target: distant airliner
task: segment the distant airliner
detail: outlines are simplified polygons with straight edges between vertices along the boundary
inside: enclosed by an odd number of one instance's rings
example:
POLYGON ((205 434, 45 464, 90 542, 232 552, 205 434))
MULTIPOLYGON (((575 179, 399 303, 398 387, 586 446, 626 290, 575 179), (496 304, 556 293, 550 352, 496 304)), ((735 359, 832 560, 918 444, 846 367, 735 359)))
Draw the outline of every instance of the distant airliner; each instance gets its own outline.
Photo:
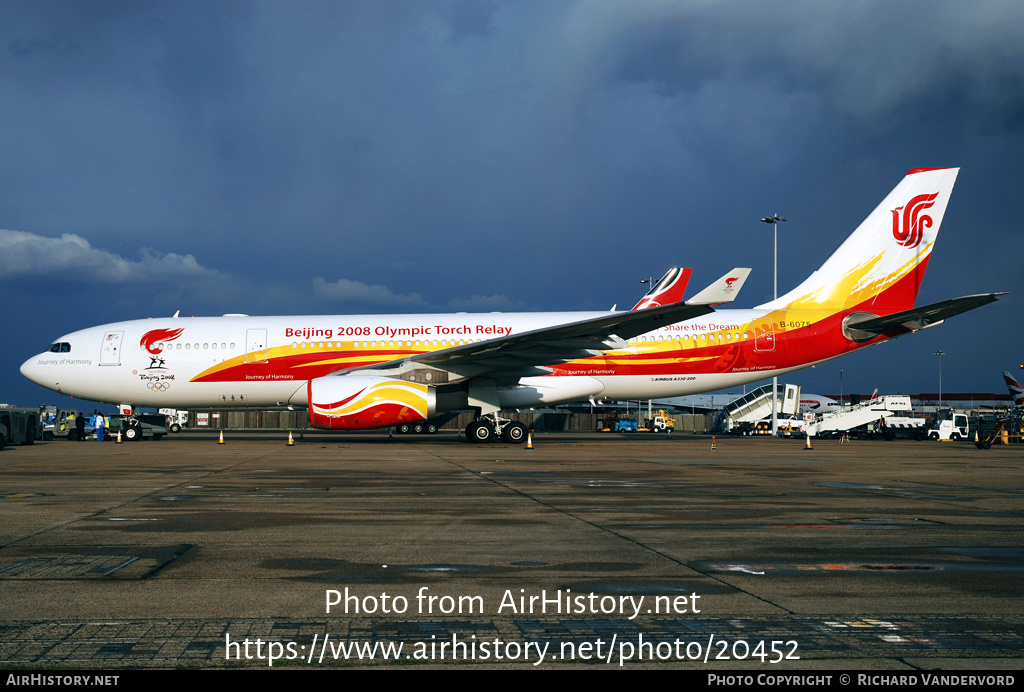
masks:
POLYGON ((1021 385, 1007 370, 1002 373, 1011 396, 1014 406, 1024 406, 1024 389, 1021 385))
POLYGON ((750 270, 735 269, 689 300, 623 312, 260 317, 236 316, 132 320, 86 329, 60 337, 48 350, 27 360, 20 369, 27 378, 47 388, 91 400, 151 407, 295 406, 308 408, 312 425, 327 429, 370 429, 423 421, 445 411, 475 410, 478 418, 465 428, 469 439, 481 442, 497 437, 512 443, 525 439, 525 426, 499 416, 499 410, 592 399, 652 399, 719 390, 791 372, 938 323, 949 317, 997 300, 997 293, 968 296, 921 307, 913 307, 957 174, 957 168, 912 169, 818 270, 788 294, 752 309, 717 311, 711 306, 733 301, 750 270))

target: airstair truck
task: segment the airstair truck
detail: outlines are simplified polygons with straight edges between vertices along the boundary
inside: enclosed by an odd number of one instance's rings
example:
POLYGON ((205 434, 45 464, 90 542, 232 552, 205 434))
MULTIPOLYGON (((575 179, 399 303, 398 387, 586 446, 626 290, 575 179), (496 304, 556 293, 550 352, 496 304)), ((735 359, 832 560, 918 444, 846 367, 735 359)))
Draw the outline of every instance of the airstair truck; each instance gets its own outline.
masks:
MULTIPOLYGON (((733 434, 747 434, 752 430, 756 430, 756 423, 765 420, 770 421, 767 429, 770 434, 770 423, 772 412, 772 385, 764 385, 732 401, 723 408, 727 417, 726 422, 727 430, 733 434)), ((800 387, 795 385, 779 383, 776 396, 777 406, 777 418, 786 422, 791 418, 799 415, 800 387)))
POLYGON ((915 427, 915 433, 923 431, 925 420, 906 416, 900 416, 896 414, 912 412, 912 408, 909 396, 901 395, 888 395, 874 398, 848 408, 824 414, 804 425, 804 431, 811 436, 824 436, 858 431, 868 434, 876 434, 881 430, 896 431, 902 425, 915 427))
POLYGON ((903 439, 910 439, 923 440, 928 427, 928 421, 926 417, 914 415, 911 401, 909 396, 901 395, 889 395, 882 397, 883 407, 892 414, 881 418, 876 423, 868 425, 867 430, 872 437, 880 437, 886 440, 903 439))

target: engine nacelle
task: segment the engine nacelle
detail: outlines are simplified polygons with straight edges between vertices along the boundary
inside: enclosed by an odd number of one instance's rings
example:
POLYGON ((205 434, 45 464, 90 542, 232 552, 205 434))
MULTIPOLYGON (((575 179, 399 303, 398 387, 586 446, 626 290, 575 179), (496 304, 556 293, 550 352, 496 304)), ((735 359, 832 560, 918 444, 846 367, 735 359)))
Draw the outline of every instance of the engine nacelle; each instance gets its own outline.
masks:
POLYGON ((308 382, 308 396, 310 420, 314 427, 328 429, 369 429, 425 420, 434 416, 436 412, 436 394, 432 386, 390 378, 366 376, 322 376, 308 382))

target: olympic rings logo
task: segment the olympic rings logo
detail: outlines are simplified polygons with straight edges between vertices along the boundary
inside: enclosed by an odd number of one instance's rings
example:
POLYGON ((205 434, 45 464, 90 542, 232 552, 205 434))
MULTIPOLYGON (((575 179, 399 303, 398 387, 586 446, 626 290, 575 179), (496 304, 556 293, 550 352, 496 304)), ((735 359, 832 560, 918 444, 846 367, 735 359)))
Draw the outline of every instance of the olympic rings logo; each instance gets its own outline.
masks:
POLYGON ((147 387, 151 390, 157 392, 161 391, 165 391, 169 389, 172 383, 165 381, 151 381, 147 383, 147 387))

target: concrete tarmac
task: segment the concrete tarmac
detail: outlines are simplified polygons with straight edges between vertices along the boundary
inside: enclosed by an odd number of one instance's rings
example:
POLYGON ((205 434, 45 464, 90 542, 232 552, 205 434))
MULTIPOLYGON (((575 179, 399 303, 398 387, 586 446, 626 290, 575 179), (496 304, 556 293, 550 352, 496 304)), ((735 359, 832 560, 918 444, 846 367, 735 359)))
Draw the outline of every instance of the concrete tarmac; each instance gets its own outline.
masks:
POLYGON ((532 448, 499 444, 473 445, 456 435, 308 434, 286 447, 287 433, 226 432, 224 445, 211 433, 189 433, 129 444, 57 441, 0 450, 0 665, 88 668, 348 667, 358 665, 533 667, 593 666, 779 670, 834 669, 1020 668, 1024 644, 1024 511, 1021 466, 1024 444, 979 451, 970 443, 854 441, 813 441, 719 437, 678 434, 537 434, 532 448))

